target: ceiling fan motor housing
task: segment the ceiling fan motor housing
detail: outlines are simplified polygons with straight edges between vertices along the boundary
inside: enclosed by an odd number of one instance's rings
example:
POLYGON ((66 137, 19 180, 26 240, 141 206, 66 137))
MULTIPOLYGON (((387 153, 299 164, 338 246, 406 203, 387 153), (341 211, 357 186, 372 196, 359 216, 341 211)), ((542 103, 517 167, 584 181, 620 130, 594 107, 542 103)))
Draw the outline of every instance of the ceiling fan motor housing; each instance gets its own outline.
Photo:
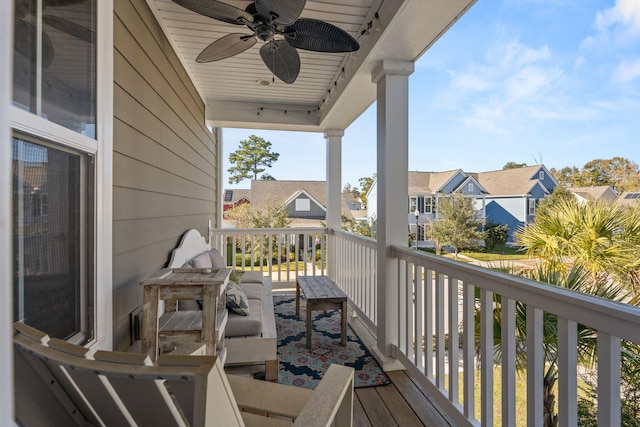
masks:
POLYGON ((259 24, 255 29, 255 33, 258 39, 263 40, 261 41, 267 42, 273 40, 274 36, 275 36, 275 32, 272 26, 265 24, 259 24))

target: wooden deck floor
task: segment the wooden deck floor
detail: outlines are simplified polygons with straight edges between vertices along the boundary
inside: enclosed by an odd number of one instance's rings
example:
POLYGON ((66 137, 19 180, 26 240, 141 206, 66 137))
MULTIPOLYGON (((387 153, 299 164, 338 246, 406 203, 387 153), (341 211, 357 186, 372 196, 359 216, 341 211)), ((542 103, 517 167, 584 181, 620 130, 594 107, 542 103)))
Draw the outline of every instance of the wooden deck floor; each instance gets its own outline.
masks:
POLYGON ((452 426, 432 403, 424 390, 407 375, 405 371, 387 372, 393 384, 382 386, 356 389, 354 403, 354 426, 358 427, 399 426, 452 426))

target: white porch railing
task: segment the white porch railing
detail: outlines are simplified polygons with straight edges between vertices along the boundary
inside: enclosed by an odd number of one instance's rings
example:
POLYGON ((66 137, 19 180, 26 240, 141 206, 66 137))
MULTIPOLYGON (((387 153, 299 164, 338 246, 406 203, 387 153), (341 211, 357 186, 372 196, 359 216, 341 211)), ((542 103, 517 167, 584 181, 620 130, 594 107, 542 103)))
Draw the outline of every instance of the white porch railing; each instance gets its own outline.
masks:
POLYGON ((211 245, 219 250, 227 264, 233 267, 252 271, 257 270, 267 272, 274 282, 286 283, 290 284, 295 282, 298 275, 326 275, 326 228, 315 228, 247 229, 217 229, 211 230, 211 245))
POLYGON ((361 321, 365 322, 371 331, 375 331, 377 322, 377 309, 376 240, 340 230, 333 231, 336 237, 337 264, 335 281, 348 296, 353 304, 353 308, 357 313, 361 321))
POLYGON ((598 425, 620 425, 620 371, 621 339, 640 343, 640 309, 567 290, 465 264, 405 248, 392 246, 391 255, 399 260, 398 319, 398 343, 394 346, 395 356, 416 376, 457 425, 493 425, 494 397, 493 385, 494 355, 494 295, 501 296, 501 339, 502 353, 500 362, 502 379, 501 394, 502 426, 516 426, 516 301, 524 304, 527 316, 526 333, 527 425, 543 425, 543 381, 544 373, 543 328, 543 312, 558 315, 558 413, 560 426, 577 426, 577 391, 577 332, 579 324, 596 329, 598 342, 598 425), (475 330, 480 327, 480 382, 475 382, 475 330), (476 419, 474 392, 479 388, 481 395, 480 421, 476 419), (480 312, 480 325, 476 325, 475 310, 480 312), (462 391, 457 387, 462 376, 462 391))
MULTIPOLYGON (((559 426, 577 426, 578 375, 577 346, 578 323, 597 330, 598 350, 597 382, 598 398, 598 425, 620 425, 620 371, 621 339, 640 344, 640 308, 629 306, 520 278, 398 246, 391 246, 389 255, 398 260, 398 305, 386 314, 387 321, 397 324, 392 356, 400 360, 456 425, 494 425, 494 403, 500 403, 502 410, 502 426, 516 426, 516 345, 515 326, 517 302, 523 303, 527 314, 526 335, 527 425, 543 425, 543 379, 545 370, 543 344, 543 314, 550 313, 558 316, 558 404, 559 426), (500 327, 502 351, 500 362, 494 363, 494 295, 501 297, 500 327), (495 366, 501 367, 501 402, 494 402, 493 375, 495 366), (476 411, 474 393, 480 391, 480 409, 476 411), (476 366, 476 347, 479 348, 479 370, 476 366), (480 330, 479 347, 476 342, 476 328, 480 330), (481 314, 477 325, 476 310, 481 314)), ((230 247, 242 255, 266 254, 264 263, 246 269, 265 267, 276 281, 294 282, 298 274, 325 274, 326 229, 304 229, 213 230, 212 243, 226 255, 230 247), (308 262, 302 271, 292 268, 293 260, 281 258, 289 250, 308 262), (307 261, 317 256, 322 260, 318 263, 307 261)), ((374 333, 380 316, 377 311, 376 240, 342 231, 332 231, 336 246, 335 282, 346 292, 354 309, 374 333)))

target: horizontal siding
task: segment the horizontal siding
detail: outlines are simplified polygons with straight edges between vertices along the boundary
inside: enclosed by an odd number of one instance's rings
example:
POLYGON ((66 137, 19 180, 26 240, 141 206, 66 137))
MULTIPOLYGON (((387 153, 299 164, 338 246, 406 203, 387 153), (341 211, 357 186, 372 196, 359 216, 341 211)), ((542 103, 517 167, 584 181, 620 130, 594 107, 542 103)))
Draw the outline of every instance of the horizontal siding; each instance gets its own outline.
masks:
POLYGON ((205 105, 144 0, 114 0, 114 131, 113 226, 114 348, 121 350, 129 347, 128 325, 130 312, 142 304, 142 293, 138 284, 141 278, 166 264, 172 250, 187 229, 196 228, 206 233, 207 222, 215 219, 216 199, 216 139, 205 126, 205 105))

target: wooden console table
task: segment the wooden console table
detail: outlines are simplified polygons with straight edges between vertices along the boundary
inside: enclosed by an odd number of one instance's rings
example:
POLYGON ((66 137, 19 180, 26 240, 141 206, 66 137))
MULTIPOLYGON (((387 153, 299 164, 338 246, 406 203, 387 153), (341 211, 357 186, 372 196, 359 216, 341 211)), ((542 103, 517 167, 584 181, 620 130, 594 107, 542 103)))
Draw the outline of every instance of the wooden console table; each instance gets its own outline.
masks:
POLYGON ((206 346, 205 354, 210 355, 217 354, 223 362, 225 357, 224 342, 224 333, 227 317, 225 290, 231 270, 227 269, 174 269, 166 268, 158 271, 149 278, 141 281, 140 285, 144 287, 142 335, 142 352, 148 354, 155 363, 160 348, 167 347, 170 352, 192 354, 195 344, 202 343, 206 346), (186 311, 168 311, 159 316, 159 305, 162 300, 202 300, 202 310, 186 311))
POLYGON ((321 310, 336 309, 341 310, 341 345, 346 346, 347 340, 347 295, 333 283, 327 276, 298 276, 296 284, 296 316, 300 316, 299 312, 301 291, 303 292, 307 302, 306 324, 307 330, 307 336, 306 347, 311 349, 312 325, 312 311, 317 310, 321 310))

